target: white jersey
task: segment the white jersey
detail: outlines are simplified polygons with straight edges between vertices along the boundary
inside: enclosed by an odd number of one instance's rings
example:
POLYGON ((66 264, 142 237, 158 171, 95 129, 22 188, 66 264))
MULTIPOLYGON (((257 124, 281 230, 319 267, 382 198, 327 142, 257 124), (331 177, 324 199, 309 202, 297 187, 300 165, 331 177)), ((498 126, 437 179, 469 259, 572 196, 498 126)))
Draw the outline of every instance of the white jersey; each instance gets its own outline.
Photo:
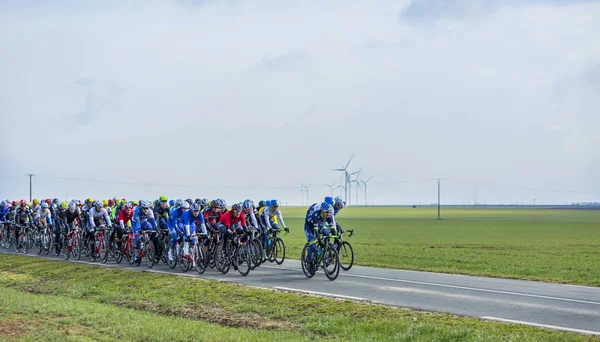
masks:
POLYGON ((263 218, 264 218, 268 227, 268 228, 272 228, 270 222, 276 215, 277 219, 280 224, 284 227, 286 227, 286 226, 283 220, 282 215, 279 209, 277 209, 273 211, 271 206, 264 208, 263 214, 263 218))
POLYGON ((89 216, 90 226, 95 227, 94 219, 96 219, 104 217, 107 226, 110 226, 111 222, 107 212, 106 209, 103 208, 99 211, 94 207, 89 210, 89 216))

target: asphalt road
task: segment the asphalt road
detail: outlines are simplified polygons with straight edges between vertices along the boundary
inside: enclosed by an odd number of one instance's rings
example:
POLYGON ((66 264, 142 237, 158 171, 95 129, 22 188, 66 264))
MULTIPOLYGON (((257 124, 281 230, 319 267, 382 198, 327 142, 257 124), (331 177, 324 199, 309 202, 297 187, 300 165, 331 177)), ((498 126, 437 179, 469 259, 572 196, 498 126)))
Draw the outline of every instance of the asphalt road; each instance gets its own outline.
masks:
MULTIPOLYGON (((286 259, 282 265, 267 263, 252 271, 245 278, 232 269, 225 276, 216 270, 208 269, 203 275, 199 275, 194 269, 184 274, 178 267, 173 270, 161 263, 150 269, 143 263, 138 267, 129 265, 125 260, 120 265, 111 260, 104 264, 98 261, 93 263, 83 256, 78 263, 93 264, 105 267, 129 269, 157 273, 167 273, 225 281, 285 291, 292 291, 362 301, 368 301, 395 306, 435 312, 442 312, 493 320, 544 327, 548 328, 600 336, 600 288, 529 281, 410 271, 355 266, 348 272, 341 271, 337 281, 329 281, 321 270, 311 279, 307 279, 304 275, 299 261, 286 259)), ((64 257, 46 256, 38 256, 36 250, 32 250, 28 255, 36 257, 64 261, 64 257)), ((0 252, 15 254, 11 250, 1 249, 0 252)))

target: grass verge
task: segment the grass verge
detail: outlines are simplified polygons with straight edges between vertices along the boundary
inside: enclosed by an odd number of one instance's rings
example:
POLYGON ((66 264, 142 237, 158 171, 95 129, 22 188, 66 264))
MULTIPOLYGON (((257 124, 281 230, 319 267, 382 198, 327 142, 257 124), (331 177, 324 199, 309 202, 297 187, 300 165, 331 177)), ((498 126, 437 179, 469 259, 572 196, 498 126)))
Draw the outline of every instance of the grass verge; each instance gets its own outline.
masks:
MULTIPOLYGON (((353 244, 358 265, 414 270, 533 280, 594 286, 600 286, 597 269, 600 264, 600 211, 529 209, 443 209, 441 221, 436 220, 437 210, 387 207, 361 208, 346 208, 335 217, 345 229, 355 229, 355 236, 346 239, 353 244)), ((282 208, 286 223, 292 232, 284 237, 289 258, 298 259, 306 241, 303 230, 303 217, 306 208, 282 208)))
POLYGON ((292 340, 315 339, 391 341, 600 341, 598 338, 567 333, 448 315, 422 312, 266 290, 207 280, 113 269, 100 268, 12 255, 0 254, 0 311, 3 325, 13 328, 0 330, 0 339, 14 338, 36 340, 47 333, 50 339, 60 339, 66 336, 112 339, 159 340, 189 340, 193 339, 214 340, 292 340), (17 336, 9 335, 12 330, 17 331, 17 336), (64 331, 57 328, 65 325, 64 331))

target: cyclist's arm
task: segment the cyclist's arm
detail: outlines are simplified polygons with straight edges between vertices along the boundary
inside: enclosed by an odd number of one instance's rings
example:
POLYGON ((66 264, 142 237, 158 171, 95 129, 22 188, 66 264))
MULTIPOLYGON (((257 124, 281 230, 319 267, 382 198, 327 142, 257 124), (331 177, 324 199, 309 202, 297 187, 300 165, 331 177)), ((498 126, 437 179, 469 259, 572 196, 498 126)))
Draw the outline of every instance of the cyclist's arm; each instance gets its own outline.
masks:
POLYGON ((286 226, 283 220, 282 215, 280 210, 277 210, 277 213, 276 213, 279 224, 280 222, 281 224, 285 229, 286 226))

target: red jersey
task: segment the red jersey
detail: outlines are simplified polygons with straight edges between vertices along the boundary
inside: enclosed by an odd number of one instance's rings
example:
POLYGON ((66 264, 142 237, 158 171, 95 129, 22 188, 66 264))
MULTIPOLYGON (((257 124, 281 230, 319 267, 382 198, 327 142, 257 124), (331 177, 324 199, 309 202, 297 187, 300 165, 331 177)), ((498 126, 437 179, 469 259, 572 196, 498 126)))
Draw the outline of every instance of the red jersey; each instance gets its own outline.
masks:
POLYGON ((246 222, 244 214, 240 212, 240 214, 237 218, 233 216, 233 211, 230 210, 222 215, 220 219, 220 223, 228 227, 232 226, 232 225, 240 223, 245 229, 246 227, 246 222))
POLYGON ((212 224, 219 223, 222 216, 222 214, 220 211, 218 212, 213 211, 211 208, 207 208, 209 209, 205 210, 203 214, 204 214, 205 222, 212 224))
POLYGON ((118 222, 122 220, 125 225, 131 220, 134 214, 134 212, 135 211, 131 210, 130 214, 127 214, 127 211, 123 209, 119 211, 119 214, 116 221, 118 222))

